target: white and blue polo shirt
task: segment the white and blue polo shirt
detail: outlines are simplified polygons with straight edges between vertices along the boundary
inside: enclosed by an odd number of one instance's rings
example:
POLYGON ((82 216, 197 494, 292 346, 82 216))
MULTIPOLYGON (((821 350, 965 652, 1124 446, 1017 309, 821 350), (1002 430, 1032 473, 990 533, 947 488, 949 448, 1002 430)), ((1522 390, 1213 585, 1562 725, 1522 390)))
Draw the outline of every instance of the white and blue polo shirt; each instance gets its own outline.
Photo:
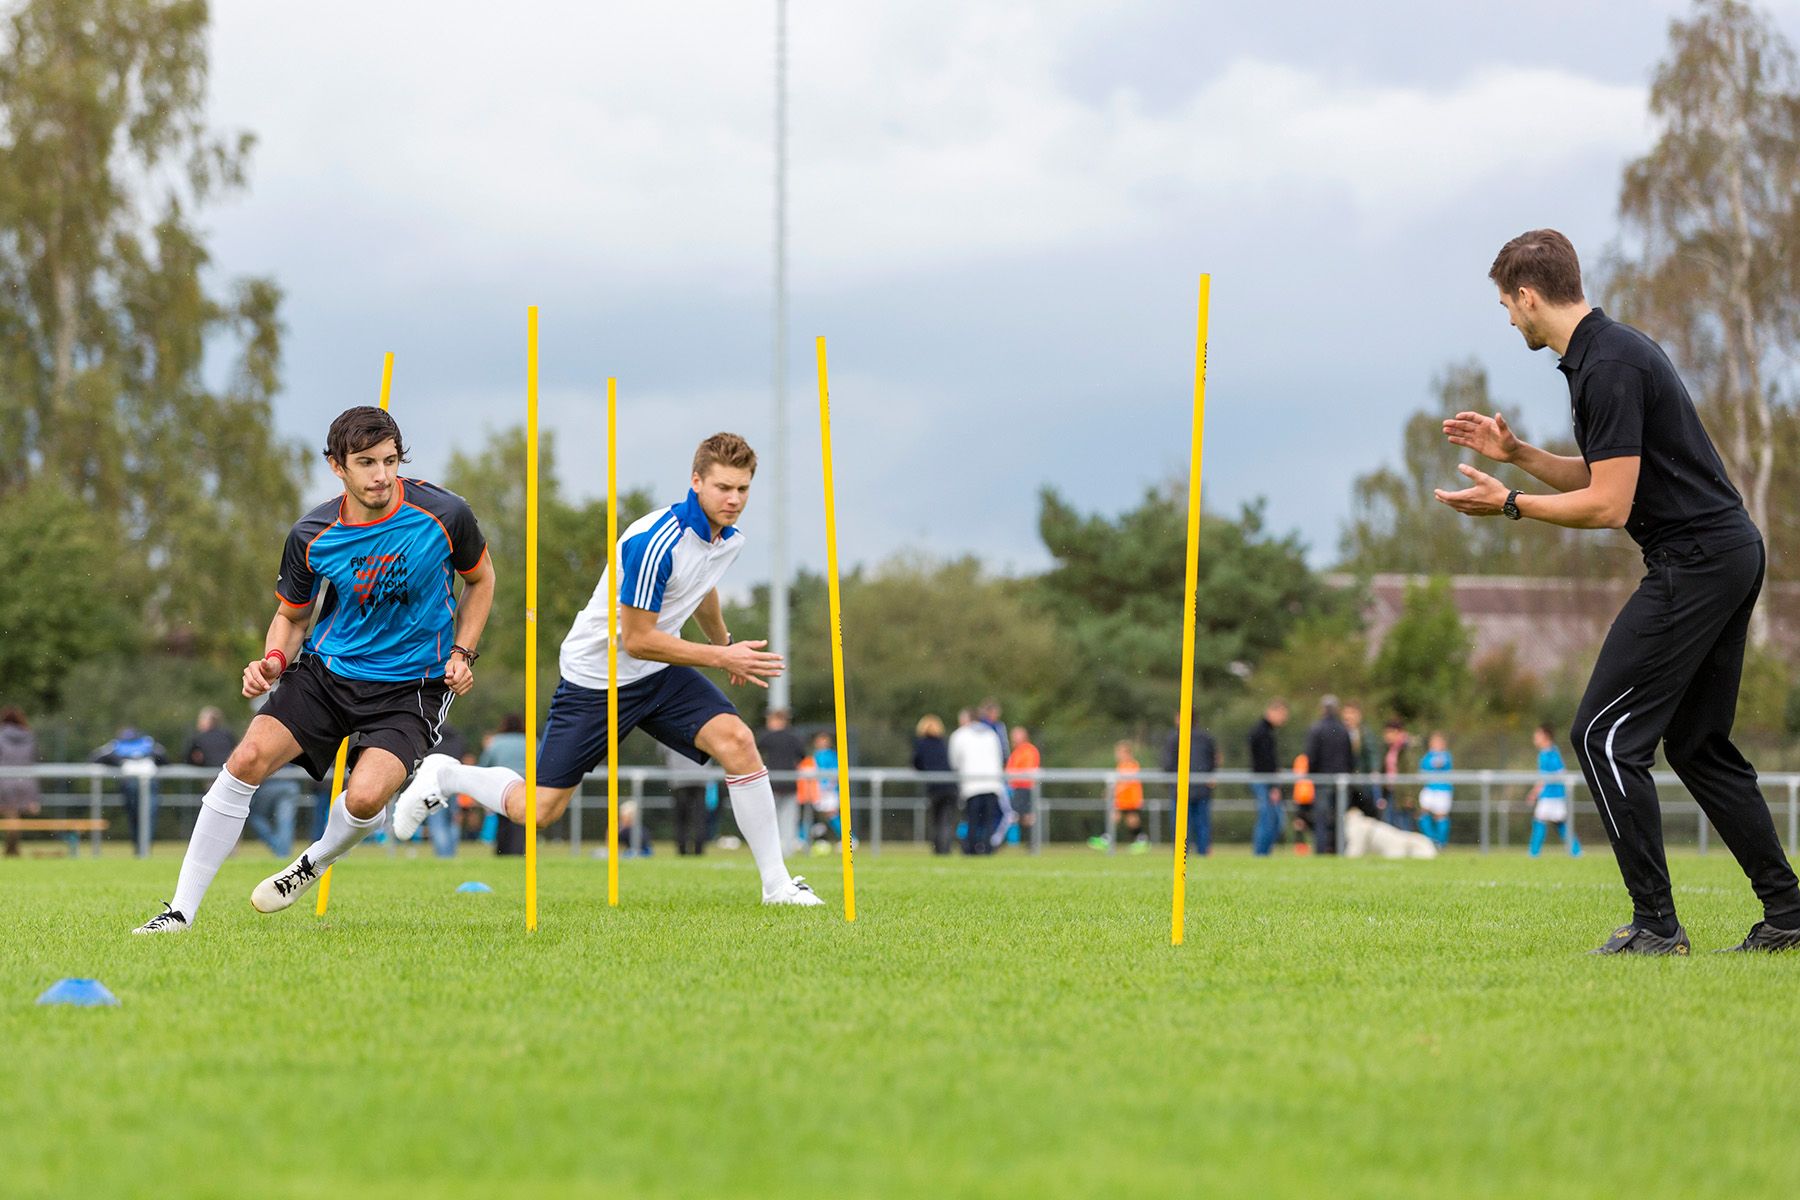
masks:
MULTIPOLYGON (((623 533, 618 546, 620 605, 658 613, 657 628, 676 637, 742 550, 744 537, 736 527, 725 527, 716 539, 696 493, 690 489, 684 501, 640 518, 623 533)), ((607 650, 608 594, 611 570, 604 572, 586 608, 577 616, 560 649, 560 673, 566 681, 588 689, 604 690, 608 687, 607 650)), ((621 646, 618 652, 618 676, 621 687, 648 678, 669 664, 635 659, 621 646)))

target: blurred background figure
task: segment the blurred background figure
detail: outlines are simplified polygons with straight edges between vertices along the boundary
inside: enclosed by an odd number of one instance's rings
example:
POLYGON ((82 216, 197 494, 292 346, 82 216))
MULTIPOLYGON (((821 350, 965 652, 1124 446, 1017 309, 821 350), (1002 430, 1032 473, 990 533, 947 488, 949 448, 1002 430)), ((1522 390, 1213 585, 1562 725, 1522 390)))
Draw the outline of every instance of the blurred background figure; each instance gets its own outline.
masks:
POLYGON ((1384 787, 1383 819, 1403 831, 1412 831, 1414 823, 1412 808, 1396 781, 1398 776, 1407 773, 1405 757, 1412 744, 1412 738, 1401 719, 1393 718, 1386 723, 1383 733, 1383 749, 1381 773, 1387 781, 1384 787))
POLYGON ((1144 822, 1144 801, 1143 786, 1140 778, 1141 768, 1130 741, 1120 740, 1115 745, 1115 780, 1112 786, 1112 802, 1117 814, 1116 836, 1119 841, 1129 845, 1131 853, 1146 853, 1149 848, 1149 838, 1144 822))
MULTIPOLYGON (((1427 835, 1440 849, 1447 846, 1450 832, 1450 817, 1454 796, 1453 787, 1446 782, 1432 781, 1419 791, 1418 831, 1427 835)), ((1429 737, 1427 753, 1420 759, 1419 772, 1425 774, 1446 774, 1455 768, 1445 733, 1434 731, 1429 737)))
MULTIPOLYGON (((988 835, 996 851, 1006 840, 1018 841, 1018 833, 1016 815, 1010 800, 1010 791, 1003 778, 994 794, 999 812, 988 835)), ((1010 740, 1009 732, 1003 721, 1000 703, 996 698, 988 697, 983 700, 976 710, 977 720, 994 734, 1000 746, 1003 763, 1008 755, 1010 740)))
MULTIPOLYGON (((960 795, 958 783, 948 778, 926 782, 927 823, 934 855, 949 855, 954 848, 960 795)), ((913 769, 922 772, 951 772, 952 768, 943 723, 937 715, 928 713, 921 718, 916 726, 912 760, 913 769)))
POLYGON ((155 770, 169 761, 165 749, 151 737, 129 726, 121 729, 116 737, 95 751, 91 761, 117 767, 122 771, 121 790, 125 805, 129 832, 135 849, 140 855, 145 854, 153 836, 161 798, 155 770))
POLYGON ((1316 782, 1325 785, 1312 807, 1315 851, 1321 855, 1337 853, 1337 789, 1331 776, 1353 773, 1357 768, 1351 734, 1341 715, 1341 705, 1335 694, 1322 697, 1320 717, 1307 732, 1305 753, 1316 782))
POLYGON ((1039 784, 1034 776, 1015 773, 1038 770, 1041 766, 1041 755, 1037 746, 1031 742, 1028 728, 1021 725, 1010 729, 1011 748, 1006 765, 1009 775, 1006 782, 1011 810, 1016 815, 1020 832, 1013 840, 1029 837, 1036 820, 1036 797, 1039 784))
MULTIPOLYGON (((28 766, 37 762, 37 745, 36 738, 23 711, 15 706, 0 707, 0 766, 28 766)), ((34 779, 0 779, 0 817, 17 817, 34 815, 39 812, 40 802, 38 782, 34 779)), ((19 856, 20 834, 16 831, 8 831, 5 836, 5 857, 19 856)))
MULTIPOLYGON (((1379 774, 1377 756, 1373 741, 1364 725, 1361 706, 1353 701, 1343 705, 1343 720, 1350 737, 1354 773, 1364 776, 1374 776, 1379 774)), ((1372 783, 1359 783, 1351 786, 1349 794, 1349 807, 1354 808, 1379 821, 1381 813, 1378 787, 1372 783)))
POLYGON ((671 773, 670 788, 678 856, 702 855, 706 837, 707 805, 707 776, 705 770, 679 751, 663 746, 664 764, 671 773))
MULTIPOLYGON (((1284 701, 1274 698, 1266 706, 1262 717, 1250 732, 1247 739, 1251 773, 1273 776, 1281 771, 1277 732, 1288 720, 1288 708, 1284 701)), ((1280 837, 1283 819, 1283 799, 1281 786, 1269 783, 1253 783, 1251 787, 1257 802, 1256 820, 1253 836, 1253 854, 1267 857, 1280 837)))
POLYGON ((811 757, 817 775, 813 819, 813 852, 817 854, 836 849, 841 834, 840 801, 837 772, 838 764, 838 753, 832 733, 821 731, 813 735, 811 757))
POLYGON ((1540 855, 1548 830, 1553 827, 1559 830, 1571 857, 1579 857, 1583 853, 1574 828, 1565 778, 1566 767, 1550 726, 1541 723, 1534 732, 1533 740, 1538 752, 1538 768, 1541 778, 1534 786, 1529 798, 1535 802, 1533 824, 1529 849, 1532 858, 1540 855))
MULTIPOLYGON (((477 764, 484 767, 502 766, 518 772, 521 776, 525 773, 528 745, 522 714, 510 713, 503 717, 500 727, 486 739, 477 764)), ((495 826, 493 837, 496 855, 524 854, 524 839, 522 827, 496 814, 488 814, 495 826)))
POLYGON ((757 745, 765 766, 770 773, 771 788, 775 797, 778 828, 781 834, 784 856, 798 853, 802 847, 797 795, 797 780, 782 774, 797 771, 806 755, 805 743, 790 724, 791 715, 787 709, 775 708, 766 713, 764 727, 756 736, 757 745))
POLYGON ((182 760, 188 765, 215 769, 223 767, 237 744, 236 734, 224 725, 223 712, 213 705, 201 709, 197 715, 194 732, 190 735, 182 754, 182 760))
POLYGON ((994 836, 1000 827, 1002 812, 999 794, 1003 788, 1006 753, 1004 742, 991 726, 977 719, 970 709, 962 709, 958 713, 959 727, 949 738, 949 759, 959 778, 959 789, 964 805, 964 852, 970 855, 989 855, 995 851, 994 836))
MULTIPOLYGON (((1188 846, 1191 851, 1202 856, 1211 854, 1211 813, 1213 789, 1211 784, 1192 783, 1190 787, 1188 805, 1188 846)), ((1215 739, 1196 716, 1192 727, 1190 746, 1190 773, 1204 773, 1218 770, 1223 763, 1215 739)), ((1180 730, 1176 729, 1170 732, 1163 749, 1161 768, 1165 773, 1179 772, 1180 730)), ((1179 795, 1179 784, 1173 782, 1170 786, 1171 840, 1176 836, 1179 795)))

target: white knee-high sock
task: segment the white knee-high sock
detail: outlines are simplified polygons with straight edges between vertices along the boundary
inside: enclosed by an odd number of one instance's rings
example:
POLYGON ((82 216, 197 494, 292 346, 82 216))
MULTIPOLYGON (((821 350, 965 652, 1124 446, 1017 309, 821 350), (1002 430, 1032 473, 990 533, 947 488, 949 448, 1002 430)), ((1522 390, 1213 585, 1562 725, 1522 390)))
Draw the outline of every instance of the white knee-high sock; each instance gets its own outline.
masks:
POLYGON ((792 879, 785 866, 773 792, 766 769, 743 776, 728 776, 726 780, 734 816, 759 870, 765 896, 774 894, 792 879))
POLYGON ((367 819, 357 818, 350 813, 341 793, 331 806, 325 830, 320 838, 303 852, 317 870, 322 871, 366 838, 381 828, 384 822, 385 810, 378 811, 367 819))
POLYGON ((506 815, 505 799, 507 791, 513 783, 523 783, 522 776, 506 767, 479 767, 458 763, 443 767, 439 775, 439 787, 445 795, 468 795, 484 808, 502 816, 506 815))
POLYGON ((207 890, 221 865, 228 858, 238 841, 250 810, 250 802, 256 788, 237 779, 228 770, 221 770, 204 797, 179 875, 171 907, 192 922, 207 890))

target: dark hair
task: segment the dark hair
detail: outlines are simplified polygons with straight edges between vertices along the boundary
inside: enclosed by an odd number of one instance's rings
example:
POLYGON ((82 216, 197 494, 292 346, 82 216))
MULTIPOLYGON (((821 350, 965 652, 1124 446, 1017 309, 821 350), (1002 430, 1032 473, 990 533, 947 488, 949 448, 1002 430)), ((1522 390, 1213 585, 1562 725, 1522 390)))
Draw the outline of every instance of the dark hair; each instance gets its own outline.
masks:
POLYGON ((1536 727, 1537 731, 1542 733, 1554 741, 1556 737, 1556 735, 1551 725, 1547 722, 1540 724, 1536 727))
POLYGON ((0 724, 17 726, 17 727, 29 729, 29 723, 23 711, 17 706, 9 705, 0 709, 0 724))
POLYGON ((525 731, 524 718, 518 713, 508 713, 502 718, 499 730, 502 733, 521 733, 525 731))
POLYGON ((398 425, 388 412, 372 406, 358 406, 346 410, 334 420, 328 431, 324 455, 343 467, 350 456, 373 447, 390 438, 394 441, 401 462, 408 462, 408 454, 398 425))
POLYGON ((705 478, 710 467, 717 464, 728 468, 747 470, 754 476, 757 464, 757 456, 746 440, 737 434, 721 432, 713 435, 699 444, 693 460, 692 474, 705 478))
POLYGON ((1526 232, 1506 243, 1495 258, 1488 276, 1507 296, 1515 295, 1520 287, 1530 287, 1548 303, 1561 305, 1577 303, 1584 299, 1579 260, 1574 247, 1566 236, 1551 228, 1526 232))

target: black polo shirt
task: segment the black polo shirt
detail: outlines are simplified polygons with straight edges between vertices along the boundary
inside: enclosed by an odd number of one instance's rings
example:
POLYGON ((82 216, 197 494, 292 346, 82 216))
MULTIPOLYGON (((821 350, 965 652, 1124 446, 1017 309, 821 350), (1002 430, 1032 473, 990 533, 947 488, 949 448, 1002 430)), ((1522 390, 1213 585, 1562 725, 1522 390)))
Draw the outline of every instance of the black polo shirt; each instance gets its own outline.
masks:
POLYGON ((1596 307, 1579 323, 1560 362, 1570 388, 1575 438, 1586 463, 1631 456, 1640 457, 1640 472, 1627 531, 1646 553, 1665 547, 1719 553, 1760 539, 1678 374, 1659 345, 1642 332, 1614 321, 1596 307))

